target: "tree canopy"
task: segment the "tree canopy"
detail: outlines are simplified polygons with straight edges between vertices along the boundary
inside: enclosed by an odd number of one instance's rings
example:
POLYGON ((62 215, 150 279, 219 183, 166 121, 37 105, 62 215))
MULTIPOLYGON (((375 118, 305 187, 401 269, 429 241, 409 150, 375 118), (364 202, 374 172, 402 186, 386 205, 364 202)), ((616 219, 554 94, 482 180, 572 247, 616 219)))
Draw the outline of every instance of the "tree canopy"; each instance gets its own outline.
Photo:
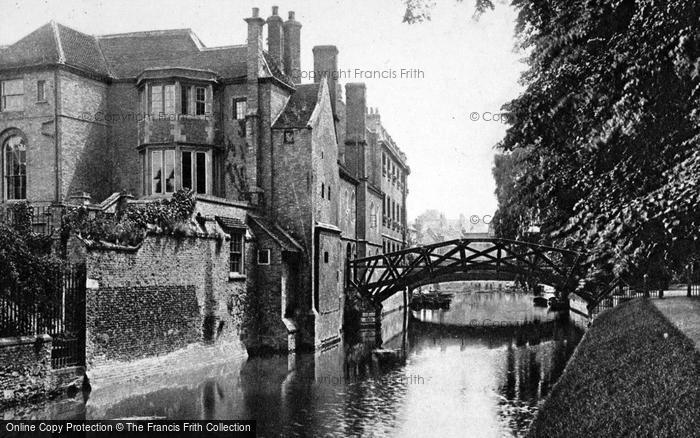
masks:
MULTIPOLYGON (((530 222, 541 226, 541 239, 548 243, 586 251, 590 277, 618 275, 637 278, 646 273, 660 281, 682 272, 684 265, 700 255, 698 244, 700 237, 700 181, 700 3, 694 0, 591 0, 580 2, 557 0, 513 0, 511 4, 518 13, 515 33, 520 48, 526 53, 528 67, 521 79, 525 88, 521 95, 504 106, 510 126, 499 145, 494 168, 499 206, 495 219, 495 231, 503 237, 518 238, 530 222)), ((477 12, 494 6, 489 2, 477 1, 477 12)), ((425 6, 425 2, 407 0, 407 10, 416 2, 425 6)), ((409 15, 408 22, 421 21, 409 15)))

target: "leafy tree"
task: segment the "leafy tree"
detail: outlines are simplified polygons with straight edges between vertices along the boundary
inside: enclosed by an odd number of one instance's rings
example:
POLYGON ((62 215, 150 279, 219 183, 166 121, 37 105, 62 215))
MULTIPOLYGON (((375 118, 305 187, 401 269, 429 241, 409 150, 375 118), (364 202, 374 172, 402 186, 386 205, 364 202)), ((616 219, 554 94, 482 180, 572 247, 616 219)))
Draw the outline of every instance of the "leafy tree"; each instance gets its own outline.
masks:
POLYGON ((505 105, 511 125, 498 148, 503 155, 497 159, 494 171, 498 186, 499 209, 496 215, 496 231, 509 237, 518 236, 517 221, 534 217, 542 225, 542 239, 561 246, 585 250, 590 278, 608 279, 612 274, 638 278, 646 274, 660 283, 681 272, 686 263, 697 257, 700 219, 695 207, 699 200, 700 142, 700 3, 692 0, 648 1, 620 0, 590 0, 582 3, 560 0, 513 0, 511 4, 517 11, 516 36, 520 47, 527 56, 528 68, 521 80, 526 87, 520 96, 505 105))

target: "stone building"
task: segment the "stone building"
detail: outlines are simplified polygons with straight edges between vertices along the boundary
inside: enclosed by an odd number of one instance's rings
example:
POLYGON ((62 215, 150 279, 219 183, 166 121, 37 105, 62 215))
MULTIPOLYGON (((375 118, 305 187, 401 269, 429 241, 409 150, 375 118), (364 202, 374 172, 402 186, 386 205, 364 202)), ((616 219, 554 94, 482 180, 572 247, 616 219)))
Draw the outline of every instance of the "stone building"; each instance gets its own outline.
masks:
MULTIPOLYGON (((22 200, 39 207, 59 208, 90 195, 94 206, 111 207, 122 192, 135 196, 134 202, 147 202, 169 197, 180 188, 191 189, 196 196, 196 213, 227 234, 230 247, 228 282, 240 283, 255 300, 264 317, 256 336, 247 336, 249 349, 265 347, 277 350, 326 347, 341 340, 346 259, 400 249, 406 244, 406 182, 409 171, 406 159, 381 124, 378 110, 368 111, 365 84, 345 84, 345 100, 336 74, 338 62, 336 46, 314 46, 315 83, 300 84, 301 27, 292 11, 285 21, 274 6, 270 17, 263 19, 256 7, 248 19, 246 44, 207 48, 190 29, 164 30, 93 36, 52 21, 0 50, 0 209, 22 200), (263 30, 267 27, 267 48, 263 44, 263 30)), ((179 281, 172 287, 188 286, 182 275, 159 275, 160 282, 179 281)))

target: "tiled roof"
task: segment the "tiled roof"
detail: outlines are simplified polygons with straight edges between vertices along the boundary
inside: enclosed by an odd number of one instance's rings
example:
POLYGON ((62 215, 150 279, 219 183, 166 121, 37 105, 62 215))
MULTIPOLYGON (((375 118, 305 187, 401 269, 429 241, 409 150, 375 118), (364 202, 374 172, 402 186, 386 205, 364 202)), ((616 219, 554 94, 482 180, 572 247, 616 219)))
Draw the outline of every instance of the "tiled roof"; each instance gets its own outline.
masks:
MULTIPOLYGON (((129 79, 134 78, 145 69, 174 67, 193 68, 213 71, 222 78, 236 78, 245 77, 247 73, 246 61, 247 49, 245 45, 208 48, 204 46, 190 29, 179 29, 96 36, 88 35, 57 23, 51 22, 41 27, 15 43, 4 48, 0 48, 0 69, 59 63, 82 69, 103 76, 107 76, 118 79, 129 79)), ((291 82, 281 71, 277 64, 268 53, 263 52, 265 70, 264 75, 273 76, 291 86, 291 82)))
POLYGON ((95 37, 80 32, 60 24, 56 24, 57 33, 60 40, 65 63, 71 65, 92 71, 101 75, 108 75, 107 64, 95 37))
POLYGON ((59 61, 59 53, 51 22, 32 32, 23 38, 13 44, 0 49, 0 67, 7 68, 50 63, 55 63, 59 61))
POLYGON ((314 83, 312 84, 305 84, 297 85, 295 93, 291 97, 283 113, 278 118, 273 127, 274 129, 295 128, 305 128, 308 124, 318 101, 320 83, 314 83))
POLYGON ((220 226, 225 229, 246 229, 246 225, 241 219, 216 216, 216 219, 220 226))
POLYGON ((284 251, 295 252, 302 252, 303 248, 299 243, 290 236, 276 223, 268 219, 252 215, 248 215, 249 222, 253 228, 253 230, 257 235, 261 231, 269 235, 272 239, 276 241, 284 251))

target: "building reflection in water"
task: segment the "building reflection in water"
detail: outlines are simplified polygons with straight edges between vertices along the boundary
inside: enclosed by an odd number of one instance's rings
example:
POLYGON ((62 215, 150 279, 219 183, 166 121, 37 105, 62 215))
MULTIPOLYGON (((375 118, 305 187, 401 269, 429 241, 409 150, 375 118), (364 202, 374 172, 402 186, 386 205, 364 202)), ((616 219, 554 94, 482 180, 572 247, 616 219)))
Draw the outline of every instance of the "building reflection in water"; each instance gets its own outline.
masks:
POLYGON ((384 348, 400 348, 406 344, 406 363, 383 368, 372 362, 369 346, 339 346, 314 354, 252 358, 239 363, 211 366, 149 380, 141 386, 116 392, 92 394, 85 411, 87 418, 257 419, 259 436, 482 436, 524 435, 538 405, 561 374, 580 337, 573 327, 545 309, 533 309, 530 296, 501 292, 457 294, 449 310, 414 312, 407 335, 400 334, 385 343, 384 348))

